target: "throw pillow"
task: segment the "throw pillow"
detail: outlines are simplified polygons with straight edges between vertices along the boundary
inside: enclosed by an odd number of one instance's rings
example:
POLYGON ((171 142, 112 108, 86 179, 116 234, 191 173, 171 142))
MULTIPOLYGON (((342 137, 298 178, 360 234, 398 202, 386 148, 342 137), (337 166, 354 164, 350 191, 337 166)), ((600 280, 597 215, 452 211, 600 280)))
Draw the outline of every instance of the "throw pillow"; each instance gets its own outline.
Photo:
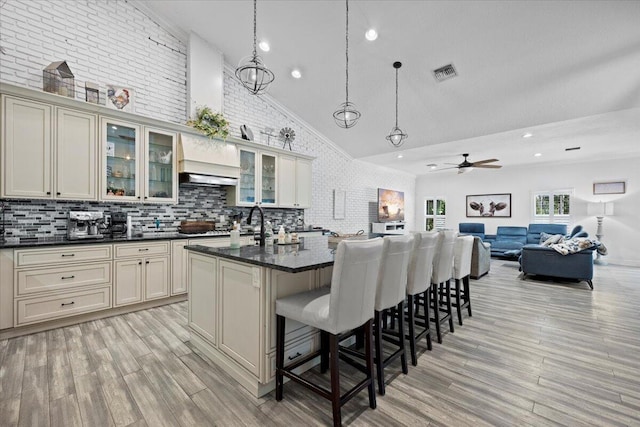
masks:
POLYGON ((542 246, 548 247, 554 244, 562 243, 564 240, 564 236, 560 234, 556 234, 558 235, 552 235, 545 240, 542 244, 542 246))
POLYGON ((541 232, 540 234, 540 238, 539 243, 541 245, 550 237, 552 237, 552 235, 545 232, 541 232))

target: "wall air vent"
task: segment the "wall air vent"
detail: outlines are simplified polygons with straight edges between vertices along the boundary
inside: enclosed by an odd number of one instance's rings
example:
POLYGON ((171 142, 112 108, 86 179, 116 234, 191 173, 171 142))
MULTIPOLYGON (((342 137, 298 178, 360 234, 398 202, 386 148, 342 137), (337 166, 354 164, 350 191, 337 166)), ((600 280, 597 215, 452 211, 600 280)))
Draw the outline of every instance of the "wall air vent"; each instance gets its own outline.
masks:
POLYGON ((570 151, 579 150, 582 148, 580 147, 572 147, 570 148, 565 148, 565 151, 570 151))
POLYGON ((456 70, 452 64, 448 64, 433 71, 434 76, 437 81, 440 82, 456 77, 458 75, 456 70))

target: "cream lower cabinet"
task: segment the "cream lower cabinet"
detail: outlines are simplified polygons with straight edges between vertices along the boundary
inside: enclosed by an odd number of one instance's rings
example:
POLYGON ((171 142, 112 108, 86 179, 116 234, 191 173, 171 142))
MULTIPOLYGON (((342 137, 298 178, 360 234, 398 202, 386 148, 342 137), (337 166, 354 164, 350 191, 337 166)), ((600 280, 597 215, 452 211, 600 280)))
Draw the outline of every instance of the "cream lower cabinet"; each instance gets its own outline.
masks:
POLYGON ((170 242, 165 241, 148 244, 140 243, 120 244, 114 245, 115 256, 114 267, 114 283, 115 291, 114 306, 121 306, 169 296, 169 290, 170 276, 169 272, 170 260, 170 242))
POLYGON ((171 253, 172 257, 171 262, 171 274, 172 278, 171 283, 171 295, 182 294, 188 292, 187 270, 188 256, 188 251, 183 248, 190 243, 186 240, 177 240, 171 242, 171 253))
MULTIPOLYGON (((226 371, 257 397, 262 396, 272 390, 274 385, 276 327, 275 302, 278 298, 313 289, 330 280, 330 269, 315 270, 293 274, 190 251, 188 257, 189 303, 189 323, 192 333, 192 343, 206 354, 216 363, 224 367, 226 371)), ((315 351, 319 345, 319 333, 314 328, 292 321, 286 321, 285 360, 289 362, 315 351)), ((303 365, 302 369, 308 369, 314 362, 303 365)))

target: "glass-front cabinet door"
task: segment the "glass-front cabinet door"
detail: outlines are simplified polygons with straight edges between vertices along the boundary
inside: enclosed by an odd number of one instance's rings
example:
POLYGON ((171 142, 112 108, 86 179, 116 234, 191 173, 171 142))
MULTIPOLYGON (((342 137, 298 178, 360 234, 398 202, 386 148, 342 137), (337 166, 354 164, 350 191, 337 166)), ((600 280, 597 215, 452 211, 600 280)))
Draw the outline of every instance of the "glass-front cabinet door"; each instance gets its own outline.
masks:
POLYGON ((276 165, 276 157, 273 155, 265 153, 261 153, 260 158, 261 162, 261 187, 260 185, 261 195, 260 199, 262 205, 276 205, 276 178, 277 174, 276 165))
POLYGON ((258 171, 256 163, 257 163, 257 153, 250 150, 240 149, 240 177, 238 185, 237 204, 252 205, 256 203, 257 196, 256 187, 257 178, 256 174, 258 171))
POLYGON ((176 134, 149 128, 145 128, 145 182, 144 201, 167 202, 173 202, 177 201, 176 159, 176 134))
POLYGON ((102 160, 101 199, 106 200, 131 201, 137 201, 141 199, 139 181, 142 170, 140 160, 141 150, 140 127, 134 124, 103 118, 101 122, 102 138, 102 160))

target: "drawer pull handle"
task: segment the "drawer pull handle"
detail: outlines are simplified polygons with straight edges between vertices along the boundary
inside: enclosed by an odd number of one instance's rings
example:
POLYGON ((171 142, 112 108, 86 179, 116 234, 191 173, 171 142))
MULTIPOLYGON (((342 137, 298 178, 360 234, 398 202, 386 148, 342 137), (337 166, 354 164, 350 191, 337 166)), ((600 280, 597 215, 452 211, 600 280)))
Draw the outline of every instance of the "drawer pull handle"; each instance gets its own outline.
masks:
POLYGON ((63 254, 60 256, 65 257, 72 257, 76 255, 72 253, 73 254, 63 254))
POLYGON ((147 251, 150 249, 148 248, 141 248, 140 247, 139 252, 147 251))
POLYGON ((76 278, 74 277, 76 276, 72 275, 70 276, 65 276, 61 277, 61 280, 64 280, 76 278))
POLYGON ((290 360, 290 361, 295 359, 303 355, 299 352, 296 352, 296 354, 292 356, 290 356, 289 355, 288 360, 290 360))
POLYGON ((61 306, 65 306, 72 305, 76 302, 73 301, 69 303, 62 303, 61 306))

